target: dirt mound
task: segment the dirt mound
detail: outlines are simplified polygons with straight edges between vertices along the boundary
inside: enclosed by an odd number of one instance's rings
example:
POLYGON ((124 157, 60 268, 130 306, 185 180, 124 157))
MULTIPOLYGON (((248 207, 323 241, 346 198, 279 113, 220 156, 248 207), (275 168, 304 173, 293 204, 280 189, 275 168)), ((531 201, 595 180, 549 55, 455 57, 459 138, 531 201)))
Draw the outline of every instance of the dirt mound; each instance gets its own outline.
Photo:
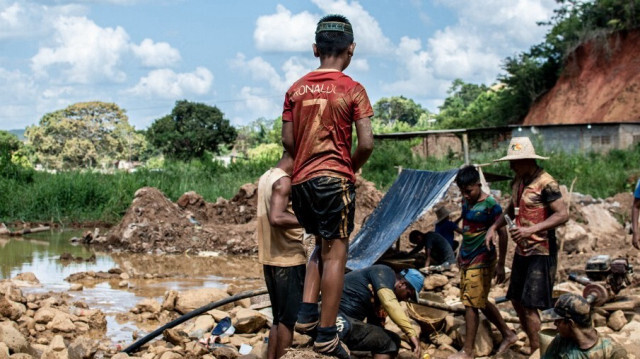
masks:
POLYGON ((618 32, 605 39, 595 39, 577 48, 567 61, 563 74, 552 89, 533 105, 524 121, 524 125, 579 124, 617 122, 635 122, 640 121, 640 69, 640 30, 628 32, 618 32))
MULTIPOLYGON (((174 204, 160 190, 150 187, 144 187, 137 191, 130 207, 119 224, 112 228, 106 237, 99 237, 91 243, 108 250, 118 250, 130 252, 151 252, 180 253, 188 251, 216 251, 229 254, 252 254, 257 252, 256 229, 257 190, 256 184, 249 183, 240 187, 237 194, 230 200, 219 198, 216 203, 206 202, 203 197, 194 192, 186 192, 174 204)), ((356 231, 360 228, 361 224, 377 205, 382 197, 382 193, 376 189, 374 184, 358 177, 356 184, 356 231)))
POLYGON ((256 217, 257 205, 257 185, 249 183, 242 186, 234 197, 229 201, 220 197, 216 203, 209 203, 204 200, 203 197, 192 191, 184 194, 178 199, 177 204, 183 209, 192 213, 195 219, 201 222, 206 222, 214 224, 244 224, 250 222, 256 217))

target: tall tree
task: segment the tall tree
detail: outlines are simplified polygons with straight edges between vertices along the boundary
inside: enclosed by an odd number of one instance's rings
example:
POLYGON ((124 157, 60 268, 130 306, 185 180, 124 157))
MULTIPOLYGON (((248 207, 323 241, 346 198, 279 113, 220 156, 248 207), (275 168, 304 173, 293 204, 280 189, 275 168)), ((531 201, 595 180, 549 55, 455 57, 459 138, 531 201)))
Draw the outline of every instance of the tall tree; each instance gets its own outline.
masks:
POLYGON ((75 103, 64 109, 43 115, 38 125, 28 127, 24 135, 34 148, 39 162, 50 168, 58 168, 94 167, 115 160, 135 159, 146 145, 144 137, 140 134, 136 133, 134 127, 129 124, 125 111, 113 103, 95 102, 75 103))
POLYGON ((185 160, 202 157, 207 150, 218 154, 221 146, 229 146, 235 141, 237 134, 236 130, 230 124, 228 120, 224 119, 224 115, 217 107, 199 103, 190 102, 186 100, 176 102, 171 114, 156 120, 147 131, 147 137, 150 142, 169 158, 185 160))
POLYGON ((415 103, 412 99, 408 99, 402 96, 395 96, 388 98, 382 98, 375 103, 373 107, 375 115, 373 119, 385 124, 392 124, 396 121, 401 121, 412 126, 416 124, 424 114, 428 114, 428 111, 422 108, 419 104, 415 103))

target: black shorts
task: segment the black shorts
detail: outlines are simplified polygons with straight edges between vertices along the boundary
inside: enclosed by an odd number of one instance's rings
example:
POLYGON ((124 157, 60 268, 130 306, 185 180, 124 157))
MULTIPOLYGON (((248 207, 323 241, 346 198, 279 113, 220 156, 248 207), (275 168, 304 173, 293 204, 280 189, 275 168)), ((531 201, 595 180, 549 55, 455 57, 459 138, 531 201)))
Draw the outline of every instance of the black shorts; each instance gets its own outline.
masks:
POLYGON ((355 201, 355 185, 347 179, 327 176, 320 176, 292 186, 292 204, 296 217, 307 233, 319 236, 324 239, 348 238, 354 227, 355 201))
POLYGON ((273 319, 273 325, 277 325, 281 323, 292 329, 295 324, 299 308, 302 301, 303 288, 306 269, 306 265, 302 264, 297 266, 285 267, 280 267, 268 265, 263 265, 264 275, 267 288, 272 307, 273 319))
POLYGON ((515 254, 513 260, 510 284, 506 295, 507 299, 518 301, 525 307, 530 308, 535 308, 543 310, 553 307, 552 293, 556 272, 556 252, 549 255, 541 255, 523 256, 515 254))
POLYGON ((395 333, 376 325, 365 323, 359 320, 348 317, 339 313, 336 323, 338 327, 338 335, 345 345, 352 351, 366 351, 375 354, 390 354, 394 355, 398 353, 400 346, 400 337, 395 333))

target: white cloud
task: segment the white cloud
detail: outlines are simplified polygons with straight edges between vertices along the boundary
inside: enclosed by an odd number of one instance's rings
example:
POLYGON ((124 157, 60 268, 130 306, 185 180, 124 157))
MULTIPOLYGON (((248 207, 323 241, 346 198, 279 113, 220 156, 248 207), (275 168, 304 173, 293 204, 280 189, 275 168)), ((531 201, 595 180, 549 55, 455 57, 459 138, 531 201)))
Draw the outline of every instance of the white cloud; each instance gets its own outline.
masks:
POLYGON ((315 28, 318 21, 324 14, 338 13, 347 17, 353 25, 355 39, 358 51, 364 54, 383 54, 392 49, 391 41, 384 35, 377 21, 356 1, 336 0, 332 1, 322 0, 311 0, 323 13, 322 15, 312 14, 306 11, 294 14, 282 5, 278 5, 275 14, 260 16, 257 21, 254 33, 254 39, 257 49, 264 51, 289 52, 312 52, 311 46, 315 40, 315 28))
POLYGON ((525 50, 542 40, 545 29, 540 27, 535 23, 549 18, 555 5, 554 0, 491 0, 480 2, 472 2, 461 0, 440 0, 441 4, 451 8, 457 15, 457 23, 437 31, 425 41, 424 48, 420 39, 407 37, 402 38, 395 51, 395 60, 399 65, 398 76, 399 80, 383 85, 387 93, 419 97, 433 104, 436 99, 446 97, 446 92, 454 78, 462 78, 464 81, 489 84, 493 82, 501 71, 501 64, 504 58, 525 50))
POLYGON ((180 61, 181 57, 179 51, 166 42, 160 42, 156 43, 152 40, 147 38, 143 40, 141 44, 139 45, 132 44, 131 48, 135 56, 139 58, 144 66, 151 67, 165 67, 173 65, 180 61))
POLYGON ((496 51, 490 51, 484 43, 482 38, 458 28, 446 28, 445 30, 436 32, 435 36, 429 40, 429 45, 433 59, 433 63, 434 71, 437 76, 453 78, 461 78, 467 81, 476 81, 484 83, 493 81, 499 69, 502 58, 496 51))
POLYGON ((59 16, 84 16, 87 12, 87 8, 81 5, 74 4, 57 6, 49 6, 37 4, 29 1, 10 1, 0 0, 0 39, 22 39, 38 35, 42 35, 50 33, 53 27, 53 23, 59 16))
POLYGON ((203 95, 209 93, 214 78, 213 74, 207 69, 203 67, 197 67, 195 71, 190 73, 176 73, 169 69, 160 69, 149 72, 148 76, 141 78, 139 82, 132 88, 126 91, 126 93, 138 96, 149 97, 156 97, 168 99, 178 99, 183 97, 188 94, 203 95))
POLYGON ((364 72, 368 72, 370 68, 367 59, 363 59, 361 58, 359 59, 353 59, 350 64, 348 68, 350 70, 363 73, 364 72))
POLYGON ((129 49, 128 42, 129 38, 125 30, 120 27, 114 28, 101 28, 92 21, 83 17, 60 17, 54 25, 57 32, 54 36, 55 47, 42 47, 35 56, 31 58, 33 72, 41 76, 48 76, 47 70, 51 68, 58 68, 62 70, 64 78, 69 82, 82 83, 88 83, 95 80, 107 80, 120 83, 126 79, 126 74, 117 68, 121 55, 129 49))
POLYGON ((245 125, 250 121, 257 119, 261 117, 268 118, 274 118, 281 115, 284 96, 284 92, 281 97, 279 96, 272 96, 271 91, 266 91, 260 88, 248 87, 249 86, 241 88, 239 95, 241 101, 235 104, 234 109, 237 113, 241 113, 242 117, 233 118, 233 123, 237 125, 245 125))
POLYGON ((297 57, 291 57, 284 62, 281 68, 282 75, 269 63, 260 56, 247 60, 245 54, 239 53, 230 63, 231 68, 249 74, 252 80, 268 83, 272 91, 283 93, 298 79, 318 66, 317 60, 309 60, 297 57))
POLYGON ((294 15, 282 5, 277 5, 276 14, 260 16, 256 22, 256 27, 254 31, 254 38, 255 44, 258 49, 263 51, 294 52, 311 51, 311 45, 314 41, 315 24, 317 21, 318 17, 305 11, 294 15))
MULTIPOLYGON (((391 42, 384 34, 377 20, 368 12, 363 7, 358 1, 334 0, 312 0, 314 4, 320 8, 326 14, 340 14, 346 16, 352 24, 354 32, 355 43, 357 44, 356 51, 363 54, 384 54, 392 50, 393 46, 391 42)), ((309 26, 315 28, 315 22, 309 26)))

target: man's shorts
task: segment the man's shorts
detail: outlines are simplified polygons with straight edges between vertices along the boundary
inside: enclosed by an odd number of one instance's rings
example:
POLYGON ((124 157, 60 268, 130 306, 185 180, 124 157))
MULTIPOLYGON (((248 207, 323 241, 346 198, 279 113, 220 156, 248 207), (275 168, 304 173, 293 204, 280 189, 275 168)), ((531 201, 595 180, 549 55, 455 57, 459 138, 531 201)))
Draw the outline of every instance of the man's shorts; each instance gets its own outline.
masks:
POLYGON ((320 176, 292 186, 292 204, 296 217, 307 233, 319 236, 324 239, 348 238, 353 230, 355 209, 355 184, 344 178, 320 176))
POLYGON ((528 308, 547 309, 553 307, 552 297, 552 293, 555 277, 556 260, 555 255, 542 255, 522 256, 516 253, 513 260, 510 284, 506 296, 508 299, 520 302, 523 306, 528 308))
POLYGON ((398 353, 400 346, 400 337, 395 333, 376 325, 365 323, 359 320, 348 317, 339 313, 336 322, 338 329, 338 334, 342 342, 348 347, 350 351, 366 351, 375 354, 389 354, 394 355, 398 353))
POLYGON ((461 269, 461 279, 460 283, 461 297, 461 302, 466 306, 480 309, 484 309, 486 305, 491 286, 491 282, 495 272, 496 263, 494 260, 488 267, 469 269, 461 269))
POLYGON ((306 269, 306 265, 300 265, 288 267, 280 267, 268 265, 263 265, 265 280, 272 307, 273 319, 273 325, 277 325, 281 323, 291 328, 295 325, 299 308, 302 301, 303 288, 306 269))

